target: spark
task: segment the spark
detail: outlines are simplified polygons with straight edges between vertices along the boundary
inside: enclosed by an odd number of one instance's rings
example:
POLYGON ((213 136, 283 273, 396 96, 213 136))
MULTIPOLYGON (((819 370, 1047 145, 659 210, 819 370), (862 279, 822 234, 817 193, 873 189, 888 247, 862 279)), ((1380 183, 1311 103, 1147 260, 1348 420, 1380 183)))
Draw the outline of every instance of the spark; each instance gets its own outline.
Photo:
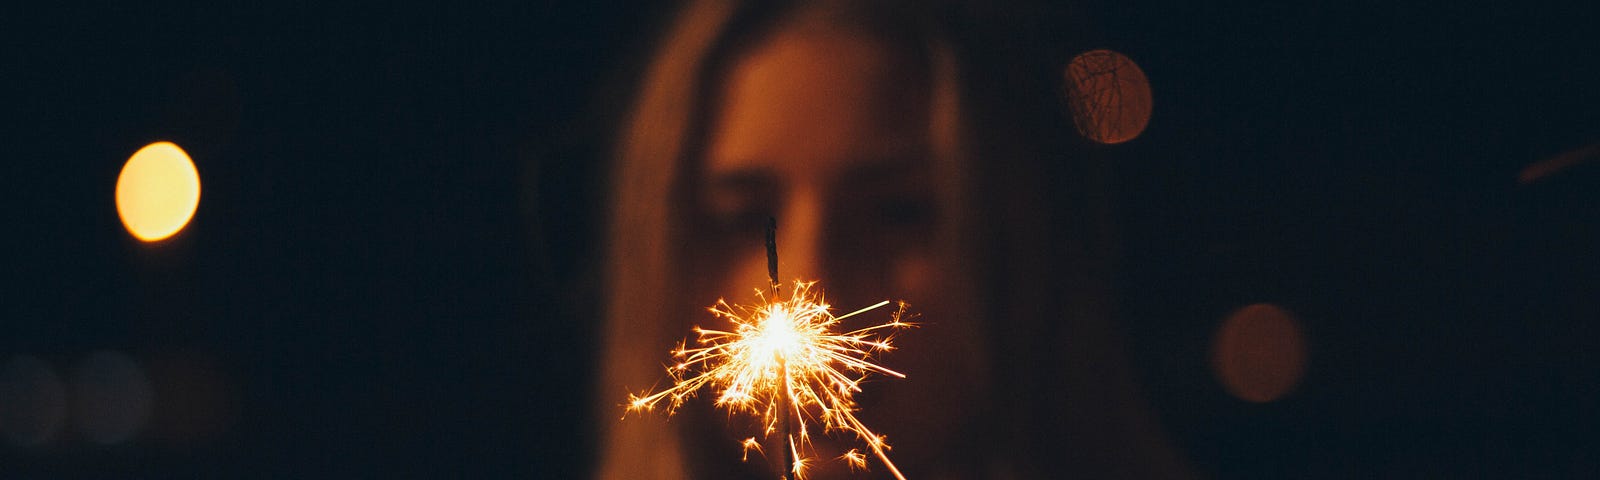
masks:
POLYGON ((792 471, 795 479, 803 479, 805 476, 805 472, 810 462, 809 460, 800 454, 799 447, 799 442, 794 442, 792 437, 788 443, 793 459, 792 471))
MULTIPOLYGON (((670 352, 676 362, 666 368, 675 385, 654 393, 630 394, 626 409, 631 412, 652 410, 663 402, 669 415, 705 386, 716 391, 715 406, 734 412, 754 415, 762 419, 764 437, 785 430, 784 423, 795 419, 790 447, 794 459, 791 469, 797 478, 804 478, 804 468, 813 462, 804 454, 811 452, 811 423, 821 423, 824 435, 837 431, 852 433, 900 480, 905 478, 887 455, 890 445, 855 416, 859 408, 854 399, 867 375, 875 373, 905 379, 905 375, 873 362, 875 356, 893 349, 892 338, 899 330, 916 325, 906 321, 906 304, 900 301, 889 322, 843 333, 833 331, 843 320, 890 305, 888 300, 836 317, 819 292, 811 290, 816 282, 796 282, 789 300, 768 299, 762 289, 755 290, 760 302, 754 305, 732 305, 721 299, 708 311, 732 324, 728 331, 694 327, 698 337, 693 348, 683 342, 670 352)), ((866 455, 853 448, 841 457, 854 468, 865 468, 866 455)), ((749 449, 761 450, 753 436, 742 442, 747 460, 749 449)))
POLYGON ((754 450, 764 455, 764 452, 760 444, 755 437, 748 437, 742 442, 743 454, 741 461, 748 461, 748 454, 750 450, 754 450))
POLYGON ((867 460, 864 454, 863 454, 856 449, 850 449, 849 451, 839 457, 841 460, 845 460, 852 469, 865 469, 867 460))

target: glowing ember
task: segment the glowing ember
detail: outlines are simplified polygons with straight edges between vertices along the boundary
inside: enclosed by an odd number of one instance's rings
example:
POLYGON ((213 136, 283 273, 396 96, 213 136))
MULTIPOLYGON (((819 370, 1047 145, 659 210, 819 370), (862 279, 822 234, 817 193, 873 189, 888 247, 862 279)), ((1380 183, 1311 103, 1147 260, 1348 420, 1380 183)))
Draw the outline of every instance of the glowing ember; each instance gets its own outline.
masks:
MULTIPOLYGON (((887 300, 842 316, 833 316, 820 294, 811 292, 815 282, 797 282, 787 301, 771 301, 758 289, 756 293, 762 302, 755 306, 731 305, 721 299, 709 311, 733 323, 732 332, 695 327, 698 347, 690 348, 683 344, 671 352, 677 363, 666 368, 676 384, 660 392, 630 395, 627 411, 649 410, 666 400, 669 415, 707 384, 718 390, 715 406, 759 416, 765 425, 763 437, 787 430, 782 428, 791 418, 799 421, 790 441, 795 477, 803 477, 803 468, 812 462, 803 454, 811 450, 808 423, 820 420, 825 433, 839 430, 854 433, 899 480, 905 478, 885 454, 889 447, 883 436, 873 433, 854 415, 858 408, 853 397, 868 374, 875 372, 901 378, 905 375, 872 362, 873 354, 893 349, 891 340, 895 331, 915 325, 904 321, 906 304, 899 303, 889 322, 845 333, 831 331, 843 320, 891 304, 887 300)), ((840 457, 853 468, 866 468, 866 456, 854 448, 840 457)), ((742 442, 747 460, 750 449, 761 450, 753 436, 742 442)))

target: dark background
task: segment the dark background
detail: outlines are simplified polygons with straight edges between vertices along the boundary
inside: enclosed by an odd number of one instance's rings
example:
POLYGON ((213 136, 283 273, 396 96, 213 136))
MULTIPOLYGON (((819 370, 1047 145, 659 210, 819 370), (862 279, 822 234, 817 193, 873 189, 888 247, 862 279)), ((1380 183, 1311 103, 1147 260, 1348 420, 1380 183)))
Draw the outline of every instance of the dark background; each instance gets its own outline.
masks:
MULTIPOLYGON (((643 0, 591 2, 496 2, 487 6, 398 4, 373 7, 118 4, 89 7, 7 7, 0 15, 0 90, 4 96, 5 289, 0 290, 0 361, 43 360, 66 382, 91 352, 116 351, 140 364, 155 392, 151 422, 129 441, 101 446, 67 425, 41 444, 0 443, 0 478, 432 476, 582 478, 592 453, 590 388, 604 150, 648 40, 670 8, 643 0), (131 152, 158 139, 175 141, 193 156, 203 182, 199 213, 177 238, 146 246, 124 232, 112 202, 115 177, 131 152)), ((1527 165, 1600 142, 1600 43, 1592 36, 1596 6, 1568 3, 1346 2, 1095 2, 1021 8, 1016 18, 1053 21, 1139 62, 1154 86, 1154 117, 1141 138, 1103 151, 1115 160, 1123 321, 1142 383, 1175 438, 1201 472, 1222 477, 1342 477, 1530 472, 1578 478, 1600 472, 1600 380, 1597 246, 1600 176, 1592 160, 1525 185, 1516 176, 1527 165), (1274 303, 1297 313, 1309 344, 1309 366, 1298 389, 1276 402, 1254 405, 1226 395, 1207 366, 1211 335, 1226 313, 1257 301, 1274 303)))

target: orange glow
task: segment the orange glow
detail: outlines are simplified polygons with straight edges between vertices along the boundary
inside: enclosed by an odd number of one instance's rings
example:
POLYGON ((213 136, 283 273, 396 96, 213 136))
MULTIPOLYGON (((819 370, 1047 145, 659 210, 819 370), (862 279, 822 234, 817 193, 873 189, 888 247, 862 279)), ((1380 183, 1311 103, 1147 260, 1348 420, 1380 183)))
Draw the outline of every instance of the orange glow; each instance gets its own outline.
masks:
POLYGON ((1074 122, 1080 134, 1091 140, 1105 144, 1118 144, 1138 137, 1149 123, 1152 107, 1152 97, 1149 82, 1141 68, 1125 55, 1109 50, 1096 50, 1077 55, 1066 68, 1067 95, 1074 122))
POLYGON ((1530 184, 1564 171, 1575 166, 1600 160, 1600 144, 1592 144, 1587 146, 1563 153, 1554 157, 1528 165, 1519 173, 1518 178, 1519 183, 1525 185, 1530 184))
POLYGON ((1270 304, 1253 304, 1236 311, 1226 319, 1214 338, 1212 357, 1213 371, 1224 388, 1232 395, 1243 400, 1260 403, 1273 401, 1292 391, 1303 375, 1307 356, 1304 338, 1299 323, 1289 311, 1270 304))
POLYGON ((132 235, 145 242, 154 242, 170 237, 184 228, 192 218, 198 206, 200 194, 200 181, 196 168, 187 154, 175 144, 168 142, 156 142, 143 147, 132 155, 123 168, 117 180, 115 198, 117 209, 123 224, 132 235))

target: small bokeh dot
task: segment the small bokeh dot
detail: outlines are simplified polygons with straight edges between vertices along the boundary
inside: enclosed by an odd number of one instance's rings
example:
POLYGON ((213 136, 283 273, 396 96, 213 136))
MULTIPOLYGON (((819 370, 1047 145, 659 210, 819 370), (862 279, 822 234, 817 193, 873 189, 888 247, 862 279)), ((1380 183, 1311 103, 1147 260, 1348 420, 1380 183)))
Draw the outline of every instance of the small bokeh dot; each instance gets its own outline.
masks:
POLYGON ((1128 57, 1118 52, 1102 49, 1082 53, 1071 60, 1065 71, 1066 95, 1075 125, 1081 135, 1101 144, 1116 144, 1126 142, 1139 136, 1147 126, 1152 113, 1152 96, 1149 81, 1142 69, 1128 57))
POLYGON ((141 241, 153 242, 165 239, 179 232, 189 223, 196 211, 200 197, 200 180, 194 164, 186 152, 172 142, 156 142, 139 149, 128 159, 119 175, 115 188, 115 200, 118 213, 127 231, 141 241))
POLYGON ((152 389, 144 370, 131 358, 121 353, 109 351, 101 351, 90 355, 79 365, 74 380, 75 420, 79 431, 90 441, 101 444, 115 444, 127 441, 141 430, 150 417, 152 402, 152 389))
POLYGON ((170 444, 195 445, 210 441, 227 432, 238 418, 240 400, 236 385, 224 366, 211 356, 191 353, 151 359, 147 366, 155 400, 145 437, 170 444))
POLYGON ((1292 391, 1303 376, 1307 359, 1306 344, 1300 323, 1291 312, 1275 305, 1260 303, 1246 306, 1232 313, 1223 321, 1214 338, 1212 352, 1212 369, 1220 383, 1229 394, 1246 401, 1261 403, 1277 400, 1292 391))
POLYGON ((61 380, 49 363, 32 356, 18 355, 9 360, 0 371, 0 429, 4 429, 4 437, 10 445, 25 447, 41 445, 51 440, 61 428, 67 412, 66 392, 61 380))

